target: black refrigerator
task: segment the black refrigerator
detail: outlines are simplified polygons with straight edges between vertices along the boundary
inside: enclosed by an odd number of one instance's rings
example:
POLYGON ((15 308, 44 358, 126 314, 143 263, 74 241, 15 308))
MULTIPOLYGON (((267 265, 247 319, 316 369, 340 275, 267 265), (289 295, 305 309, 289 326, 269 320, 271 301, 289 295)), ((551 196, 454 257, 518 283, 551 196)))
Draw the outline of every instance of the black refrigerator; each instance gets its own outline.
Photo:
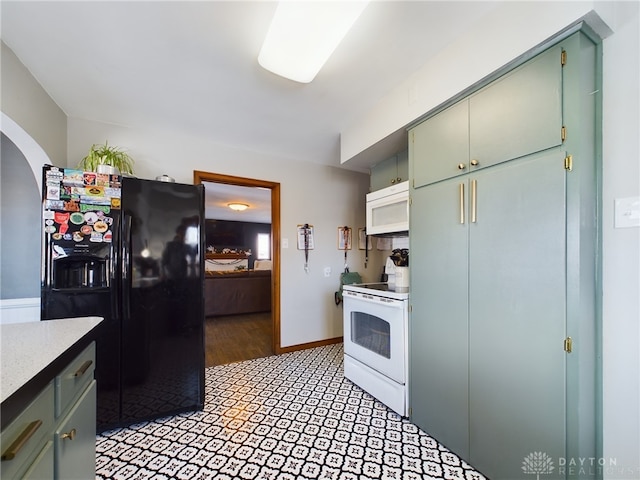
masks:
POLYGON ((99 316, 105 318, 98 329, 96 340, 97 432, 186 411, 199 410, 204 407, 204 186, 148 180, 49 166, 43 168, 43 219, 41 320, 83 316, 99 316))

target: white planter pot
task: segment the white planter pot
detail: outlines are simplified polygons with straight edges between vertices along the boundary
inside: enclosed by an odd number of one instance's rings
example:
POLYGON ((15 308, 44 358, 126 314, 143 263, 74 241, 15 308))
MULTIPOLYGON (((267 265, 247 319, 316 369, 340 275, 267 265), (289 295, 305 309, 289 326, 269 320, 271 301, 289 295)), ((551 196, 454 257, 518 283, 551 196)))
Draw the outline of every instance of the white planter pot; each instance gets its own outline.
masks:
POLYGON ((110 165, 100 164, 101 165, 97 165, 96 170, 97 173, 102 173, 115 175, 119 175, 120 173, 119 169, 115 167, 110 165))

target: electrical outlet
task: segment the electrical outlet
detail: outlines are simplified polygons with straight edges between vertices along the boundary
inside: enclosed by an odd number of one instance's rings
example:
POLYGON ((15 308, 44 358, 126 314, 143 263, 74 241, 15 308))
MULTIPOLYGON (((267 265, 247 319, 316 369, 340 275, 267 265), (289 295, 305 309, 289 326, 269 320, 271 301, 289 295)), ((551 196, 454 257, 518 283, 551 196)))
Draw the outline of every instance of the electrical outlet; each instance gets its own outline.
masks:
POLYGON ((324 276, 326 277, 330 277, 331 273, 331 267, 325 267, 324 270, 324 276))

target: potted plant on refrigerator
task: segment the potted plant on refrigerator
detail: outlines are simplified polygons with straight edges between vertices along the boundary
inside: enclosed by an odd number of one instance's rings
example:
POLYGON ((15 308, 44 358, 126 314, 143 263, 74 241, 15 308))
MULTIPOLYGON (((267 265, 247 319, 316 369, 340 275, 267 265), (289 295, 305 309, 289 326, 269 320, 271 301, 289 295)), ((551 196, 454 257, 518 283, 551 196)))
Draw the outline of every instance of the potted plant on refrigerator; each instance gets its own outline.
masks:
POLYGON ((93 144, 89 150, 89 153, 82 159, 78 165, 79 168, 85 171, 89 171, 101 173, 118 174, 133 174, 133 166, 134 160, 123 150, 119 147, 111 146, 105 140, 105 144, 93 144))

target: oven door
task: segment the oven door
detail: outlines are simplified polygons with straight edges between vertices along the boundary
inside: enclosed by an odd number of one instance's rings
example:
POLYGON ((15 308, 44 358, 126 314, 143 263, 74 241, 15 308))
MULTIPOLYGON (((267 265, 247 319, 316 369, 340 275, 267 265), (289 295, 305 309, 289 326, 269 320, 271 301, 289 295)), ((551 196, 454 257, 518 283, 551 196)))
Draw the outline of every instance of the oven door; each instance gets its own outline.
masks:
POLYGON ((384 375, 401 384, 406 384, 407 340, 406 334, 407 324, 407 315, 406 301, 392 299, 348 291, 344 290, 343 294, 344 312, 344 350, 346 354, 384 375))

